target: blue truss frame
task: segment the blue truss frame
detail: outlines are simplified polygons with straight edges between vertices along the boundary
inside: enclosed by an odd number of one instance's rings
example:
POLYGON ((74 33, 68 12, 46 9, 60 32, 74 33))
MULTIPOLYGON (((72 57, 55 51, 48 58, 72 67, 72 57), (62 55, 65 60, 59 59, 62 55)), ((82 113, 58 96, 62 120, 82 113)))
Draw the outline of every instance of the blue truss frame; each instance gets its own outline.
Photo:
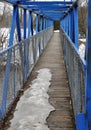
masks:
MULTIPOLYGON (((60 21, 60 25, 63 29, 65 32, 73 42, 77 50, 78 48, 79 43, 78 40, 78 33, 79 35, 78 28, 78 0, 75 2, 70 1, 68 2, 64 0, 64 1, 59 2, 57 1, 51 2, 45 1, 47 2, 31 2, 27 0, 5 0, 5 1, 10 3, 13 4, 13 12, 11 26, 9 42, 8 47, 14 46, 13 45, 15 28, 17 28, 18 41, 20 42, 20 41, 24 39, 29 38, 34 35, 33 32, 33 13, 37 14, 36 15, 36 34, 43 30, 44 30, 52 26, 53 26, 53 21, 58 20, 60 21), (23 28, 24 29, 23 38, 21 35, 21 29, 19 12, 19 8, 20 6, 23 10, 23 19, 24 23, 23 28), (27 19, 28 21, 28 32, 27 29, 27 19), (27 9, 29 14, 28 16, 30 17, 27 17, 27 9)), ((91 49, 91 0, 88 0, 88 18, 87 23, 88 21, 87 28, 87 36, 86 55, 86 60, 87 64, 86 69, 86 113, 81 113, 77 115, 76 123, 77 129, 78 130, 91 130, 91 64, 91 53, 90 55, 91 49)), ((6 109, 6 103, 8 87, 9 77, 10 67, 11 55, 11 51, 9 51, 8 54, 7 64, 4 81, 4 89, 3 93, 2 106, 0 110, 0 114, 2 118, 4 118, 6 109)), ((25 65, 26 67, 26 77, 27 79, 28 65, 25 65)), ((27 64, 27 59, 28 57, 26 56, 26 62, 27 64)))

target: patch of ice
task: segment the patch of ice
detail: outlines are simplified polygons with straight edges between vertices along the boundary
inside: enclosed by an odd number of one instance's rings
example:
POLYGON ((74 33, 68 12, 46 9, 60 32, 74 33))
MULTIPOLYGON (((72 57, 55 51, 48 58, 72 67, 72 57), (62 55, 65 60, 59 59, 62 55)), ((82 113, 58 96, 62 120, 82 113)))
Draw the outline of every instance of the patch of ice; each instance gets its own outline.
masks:
POLYGON ((16 110, 14 114, 14 118, 11 121, 11 127, 7 130, 49 130, 49 129, 46 123, 46 119, 50 113, 50 112, 54 110, 54 107, 50 105, 48 101, 49 97, 47 93, 48 90, 50 85, 50 81, 52 77, 52 75, 49 69, 45 68, 44 69, 40 69, 38 72, 38 74, 37 78, 32 81, 32 84, 30 88, 24 92, 24 94, 20 99, 20 100, 17 105, 16 110))

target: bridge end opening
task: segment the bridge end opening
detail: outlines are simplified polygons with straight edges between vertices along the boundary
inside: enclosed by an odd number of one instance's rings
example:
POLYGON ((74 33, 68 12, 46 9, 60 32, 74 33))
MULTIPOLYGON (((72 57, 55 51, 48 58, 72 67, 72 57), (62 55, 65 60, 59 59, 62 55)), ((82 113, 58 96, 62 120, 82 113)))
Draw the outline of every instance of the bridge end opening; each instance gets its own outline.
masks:
POLYGON ((60 30, 60 21, 56 20, 55 22, 54 20, 54 30, 60 30))

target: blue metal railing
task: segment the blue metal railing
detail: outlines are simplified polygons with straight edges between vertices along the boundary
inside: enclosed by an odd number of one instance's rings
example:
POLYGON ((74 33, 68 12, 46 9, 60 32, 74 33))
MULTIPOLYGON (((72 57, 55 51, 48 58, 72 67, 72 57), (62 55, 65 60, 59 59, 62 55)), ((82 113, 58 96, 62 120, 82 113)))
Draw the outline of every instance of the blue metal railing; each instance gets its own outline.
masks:
POLYGON ((79 130, 91 130, 91 1, 89 0, 88 0, 87 5, 87 35, 86 52, 85 58, 83 61, 81 58, 78 51, 79 44, 78 43, 78 8, 77 10, 78 5, 76 1, 76 3, 66 14, 61 20, 60 23, 62 28, 61 29, 61 36, 63 44, 64 55, 66 64, 67 72, 69 80, 70 87, 72 100, 74 113, 75 114, 76 124, 76 129, 79 130))
POLYGON ((63 49, 64 57, 66 65, 67 73, 69 81, 70 88, 72 101, 73 107, 75 118, 76 120, 76 116, 80 113, 84 113, 86 112, 86 108, 85 99, 86 98, 85 94, 86 96, 85 91, 85 86, 86 78, 85 80, 86 70, 86 64, 85 60, 81 59, 80 55, 77 48, 76 48, 74 44, 70 38, 68 36, 63 30, 62 28, 60 29, 61 33, 61 41, 63 44, 63 49))
POLYGON ((12 18, 10 30, 10 35, 9 39, 8 48, 5 50, 0 52, 0 68, 1 72, 0 77, 0 118, 4 118, 5 116, 5 114, 9 106, 14 100, 17 94, 17 93, 23 85, 27 79, 37 61, 42 52, 52 35, 53 31, 53 21, 49 18, 45 16, 44 16, 37 11, 35 11, 28 8, 30 7, 25 6, 21 3, 19 2, 27 2, 24 0, 25 1, 19 0, 5 0, 8 2, 12 4, 13 8, 12 18), (18 42, 15 46, 14 43, 14 36, 15 28, 17 31, 18 42), (23 23, 20 22, 20 7, 22 10, 22 14, 23 12, 22 19, 23 23), (34 15, 36 19, 36 26, 32 24, 34 24, 34 15), (36 35, 33 34, 36 27, 36 35))
POLYGON ((3 118, 5 117, 5 114, 8 109, 8 108, 10 105, 14 100, 17 95, 17 92, 20 90, 24 83, 27 79, 31 72, 34 66, 39 58, 39 57, 46 46, 52 35, 53 31, 53 27, 51 27, 41 32, 34 36, 33 36, 29 39, 27 39, 1 52, 0 53, 0 117, 3 118))
POLYGON ((6 111, 16 96, 18 91, 22 86, 23 84, 27 79, 32 69, 36 63, 40 55, 48 42, 48 41, 52 35, 53 31, 53 21, 58 20, 60 21, 61 29, 60 28, 61 34, 61 38, 63 45, 63 49, 66 66, 68 75, 71 93, 74 112, 75 117, 76 121, 76 129, 79 130, 91 130, 91 0, 88 0, 87 17, 88 18, 87 23, 87 34, 86 55, 86 60, 82 60, 79 54, 78 49, 79 45, 78 40, 78 1, 73 2, 73 0, 67 1, 66 0, 57 2, 58 1, 48 2, 49 1, 44 2, 40 2, 24 0, 5 0, 13 5, 13 14, 12 18, 10 35, 9 42, 9 48, 5 50, 0 52, 0 73, 1 71, 0 78, 0 112, 0 118, 4 118, 6 111), (21 36, 21 30, 19 8, 20 7, 24 10, 23 19, 24 19, 23 24, 24 35, 25 36, 21 36), (36 13, 36 34, 37 35, 33 36, 33 16, 32 12, 36 13), (13 46, 14 36, 15 27, 17 27, 17 29, 18 39, 19 43, 13 46), (27 19, 28 21, 28 33, 27 30, 27 19), (29 14, 27 18, 27 9, 29 14), (22 41, 22 37, 26 40, 22 41))

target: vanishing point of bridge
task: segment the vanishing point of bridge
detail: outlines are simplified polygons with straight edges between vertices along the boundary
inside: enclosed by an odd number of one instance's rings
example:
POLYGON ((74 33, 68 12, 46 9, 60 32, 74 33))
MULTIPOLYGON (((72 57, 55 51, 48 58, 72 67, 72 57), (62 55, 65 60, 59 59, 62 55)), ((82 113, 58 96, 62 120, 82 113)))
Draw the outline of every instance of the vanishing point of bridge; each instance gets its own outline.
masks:
POLYGON ((86 52, 85 59, 81 59, 78 50, 79 43, 78 42, 78 33, 79 35, 78 28, 78 0, 74 1, 71 0, 69 1, 64 0, 60 1, 44 1, 18 0, 3 0, 3 2, 7 2, 13 6, 12 18, 10 32, 10 36, 8 46, 8 48, 0 52, 0 83, 1 81, 0 88, 0 119, 3 120, 6 116, 11 105, 19 94, 19 91, 25 89, 25 82, 28 86, 36 76, 36 71, 42 68, 50 68, 52 75, 51 85, 48 92, 50 104, 54 105, 55 111, 51 112, 47 120, 48 125, 51 130, 91 130, 91 64, 91 5, 91 1, 88 0, 87 15, 87 35, 86 52), (19 8, 22 8, 23 12, 23 28, 20 24, 20 15, 19 8), (59 28, 60 32, 55 32, 53 27, 56 20, 59 24, 59 28), (14 45, 14 34, 15 28, 17 29, 18 43, 14 45), (34 34, 34 29, 33 12, 36 16, 36 34, 34 34), (23 35, 22 37, 21 28, 23 29, 23 35))

